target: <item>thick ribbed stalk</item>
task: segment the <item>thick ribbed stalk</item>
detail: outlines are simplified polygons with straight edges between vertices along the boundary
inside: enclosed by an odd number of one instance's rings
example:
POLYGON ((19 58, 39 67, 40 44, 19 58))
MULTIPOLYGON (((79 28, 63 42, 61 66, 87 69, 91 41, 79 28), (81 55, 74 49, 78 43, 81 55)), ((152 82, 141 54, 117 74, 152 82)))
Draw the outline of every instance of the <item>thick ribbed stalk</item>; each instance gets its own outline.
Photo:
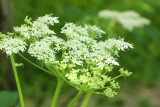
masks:
POLYGON ((82 94, 82 90, 81 92, 80 90, 73 100, 69 103, 68 107, 72 107, 74 104, 79 98, 82 94))
POLYGON ((51 106, 52 107, 56 107, 56 104, 61 90, 62 84, 63 86, 63 80, 59 78, 58 77, 58 82, 54 95, 53 100, 51 106))
POLYGON ((14 73, 17 86, 20 99, 21 105, 21 107, 25 107, 23 99, 23 97, 20 84, 19 79, 17 72, 15 63, 13 55, 13 53, 10 57, 12 65, 13 71, 14 73))
POLYGON ((87 105, 92 95, 92 94, 93 93, 90 92, 86 93, 85 97, 82 102, 81 107, 87 107, 87 105))

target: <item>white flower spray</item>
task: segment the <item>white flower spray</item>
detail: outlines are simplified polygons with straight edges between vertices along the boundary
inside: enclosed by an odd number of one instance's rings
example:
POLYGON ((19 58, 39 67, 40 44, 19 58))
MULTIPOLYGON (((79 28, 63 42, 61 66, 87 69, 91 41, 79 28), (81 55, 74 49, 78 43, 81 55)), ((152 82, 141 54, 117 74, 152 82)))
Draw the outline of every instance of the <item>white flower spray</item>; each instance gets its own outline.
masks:
POLYGON ((10 55, 14 53, 17 53, 21 51, 24 52, 26 48, 26 44, 27 45, 23 40, 19 39, 14 39, 8 38, 10 39, 6 38, 2 40, 0 44, 0 50, 2 50, 6 52, 6 54, 10 55))
POLYGON ((146 18, 140 16, 137 12, 133 11, 129 11, 121 12, 110 10, 101 10, 98 15, 100 18, 109 19, 111 19, 116 21, 122 25, 124 29, 125 29, 129 31, 134 31, 132 30, 136 27, 144 27, 142 26, 150 24, 150 21, 146 18))
MULTIPOLYGON (((104 40, 100 39, 107 33, 96 26, 84 25, 86 26, 78 26, 72 23, 66 23, 61 30, 61 34, 63 34, 67 39, 59 38, 55 32, 49 28, 50 25, 54 25, 55 23, 59 23, 58 17, 53 17, 50 15, 46 15, 41 17, 34 21, 33 21, 28 17, 25 18, 25 24, 19 27, 14 27, 14 32, 12 35, 8 35, 0 34, 0 49, 4 51, 9 55, 16 54, 20 52, 24 52, 26 50, 31 56, 35 57, 39 60, 45 61, 44 62, 48 71, 46 69, 42 68, 30 61, 20 54, 25 60, 44 71, 54 75, 58 78, 58 83, 54 98, 52 103, 52 107, 55 107, 60 90, 62 86, 63 80, 80 91, 80 93, 84 92, 88 93, 103 94, 109 97, 113 97, 118 94, 117 89, 120 88, 117 78, 122 76, 126 77, 131 75, 131 73, 124 69, 120 68, 118 76, 113 76, 111 75, 114 70, 114 67, 120 65, 117 59, 119 51, 125 51, 126 49, 133 48, 133 45, 129 43, 124 41, 124 39, 117 39, 111 38, 104 40)), ((75 100, 70 103, 68 107, 71 107, 81 94, 78 94, 75 100)))

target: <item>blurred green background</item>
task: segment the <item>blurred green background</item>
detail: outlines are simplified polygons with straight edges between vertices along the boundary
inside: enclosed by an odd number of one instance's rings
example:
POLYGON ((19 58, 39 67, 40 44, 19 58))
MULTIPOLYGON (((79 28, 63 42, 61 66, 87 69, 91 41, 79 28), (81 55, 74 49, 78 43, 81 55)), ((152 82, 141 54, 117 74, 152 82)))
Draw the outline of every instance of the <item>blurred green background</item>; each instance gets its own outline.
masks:
MULTIPOLYGON (((13 26, 20 26, 24 21, 25 16, 33 17, 33 20, 40 16, 47 14, 53 13, 53 16, 59 16, 60 23, 55 25, 53 29, 58 33, 62 27, 66 22, 73 22, 82 25, 87 24, 92 25, 96 25, 100 27, 107 32, 107 37, 112 37, 117 38, 121 37, 128 41, 134 45, 134 49, 124 52, 120 53, 119 61, 121 66, 127 69, 133 73, 129 79, 121 79, 121 89, 119 90, 119 94, 115 98, 109 99, 107 97, 99 95, 94 95, 90 101, 88 107, 160 107, 160 51, 160 0, 0 0, 0 31, 4 32, 12 31, 13 26), (142 28, 136 28, 131 32, 124 29, 119 25, 114 27, 112 32, 108 30, 108 24, 107 20, 102 19, 98 17, 98 12, 105 9, 121 11, 134 10, 142 16, 147 18, 151 21, 151 25, 147 25, 142 28)), ((56 85, 56 79, 53 77, 35 68, 31 65, 26 62, 18 56, 16 56, 16 62, 20 62, 24 63, 24 67, 18 68, 20 80, 24 97, 24 101, 27 107, 50 107, 50 106, 56 85)), ((17 90, 15 82, 14 77, 10 63, 9 58, 6 57, 5 53, 0 52, 0 107, 10 107, 9 101, 12 105, 16 105, 18 102, 18 96, 16 92, 17 90), (6 104, 3 103, 7 100, 6 104)), ((65 84, 62 89, 61 93, 57 107, 67 107, 68 102, 74 97, 77 91, 66 84, 65 84)), ((26 54, 25 56, 29 58, 33 61, 37 63, 38 65, 43 66, 42 62, 30 57, 26 54)), ((75 105, 75 107, 79 107, 79 102, 81 104, 82 96, 75 105)))

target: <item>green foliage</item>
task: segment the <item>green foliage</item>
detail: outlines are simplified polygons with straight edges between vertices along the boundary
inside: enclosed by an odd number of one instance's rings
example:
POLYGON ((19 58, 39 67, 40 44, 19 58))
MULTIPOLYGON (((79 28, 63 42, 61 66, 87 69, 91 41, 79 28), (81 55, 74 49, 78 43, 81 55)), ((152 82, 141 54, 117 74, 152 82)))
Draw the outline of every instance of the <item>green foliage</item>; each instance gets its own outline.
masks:
MULTIPOLYGON (((14 25, 18 26, 18 25, 22 24, 26 14, 34 19, 47 13, 49 14, 53 12, 54 16, 66 17, 64 18, 60 18, 60 24, 55 26, 54 28, 57 33, 65 22, 75 22, 78 24, 83 24, 95 25, 100 26, 103 30, 107 31, 107 37, 103 38, 112 37, 118 38, 117 35, 123 38, 123 37, 128 41, 134 44, 135 49, 130 52, 128 52, 124 56, 120 54, 121 57, 119 58, 120 64, 129 70, 134 72, 131 80, 133 83, 138 81, 138 83, 142 82, 148 84, 154 85, 158 81, 160 80, 160 71, 159 73, 160 65, 159 61, 160 55, 160 25, 160 16, 159 12, 160 8, 160 0, 120 0, 82 0, 78 1, 74 0, 13 0, 13 7, 14 25), (97 17, 99 10, 107 9, 120 11, 133 10, 137 12, 144 17, 148 18, 151 22, 151 24, 142 28, 138 28, 131 32, 124 30, 121 26, 116 24, 116 27, 113 28, 114 23, 112 21, 108 21, 101 19, 97 17)), ((24 93, 28 93, 29 96, 35 96, 37 99, 41 95, 41 99, 45 92, 52 93, 53 88, 45 88, 52 84, 54 86, 53 80, 51 81, 47 79, 48 75, 44 74, 43 72, 39 72, 39 70, 33 68, 26 63, 21 76, 25 89, 26 89, 24 93), (35 71, 34 73, 29 69, 31 68, 35 71), (35 90, 35 93, 31 94, 32 92, 31 90, 35 90), (30 90, 26 90, 29 88, 30 90), (32 75, 29 74, 32 73, 32 75)), ((17 61, 22 62, 20 58, 17 58, 17 61)), ((58 35, 63 38, 63 35, 58 35)), ((33 58, 33 61, 37 60, 33 58)), ((43 102, 39 102, 39 104, 41 103, 43 102)))
POLYGON ((121 75, 125 77, 125 76, 129 76, 133 73, 132 72, 128 72, 128 70, 124 70, 123 68, 120 68, 119 73, 120 71, 121 75))
MULTIPOLYGON (((35 21, 31 21, 31 18, 25 17, 25 24, 23 24, 19 27, 14 27, 14 33, 14 37, 10 37, 13 33, 8 33, 4 39, 2 39, 2 43, 0 43, 0 49, 4 51, 8 56, 9 54, 11 60, 13 69, 15 76, 21 103, 21 106, 24 107, 24 103, 22 94, 20 84, 17 73, 16 67, 24 65, 15 63, 14 59, 13 54, 17 54, 20 51, 24 52, 26 50, 31 56, 35 57, 39 60, 45 61, 44 62, 48 71, 33 63, 27 59, 28 62, 38 68, 58 78, 58 84, 55 92, 55 96, 52 103, 53 107, 55 107, 62 85, 63 81, 67 82, 70 85, 78 89, 80 93, 85 92, 100 93, 105 95, 109 97, 114 97, 114 95, 117 95, 117 92, 111 90, 119 88, 119 83, 114 80, 122 76, 128 76, 131 74, 126 71, 120 70, 121 75, 113 77, 108 76, 108 72, 115 66, 120 66, 116 58, 118 56, 119 51, 124 51, 129 48, 133 48, 133 45, 125 41, 121 38, 117 40, 113 38, 112 39, 100 40, 106 32, 105 32, 98 27, 94 25, 95 26, 85 25, 84 27, 76 25, 72 23, 66 23, 62 28, 60 33, 64 34, 66 36, 66 40, 63 39, 56 36, 57 35, 54 31, 49 28, 49 25, 53 25, 58 22, 59 24, 58 17, 52 17, 50 13, 50 15, 46 15, 41 17, 38 17, 35 21), (111 86, 106 86, 109 81, 111 86), (99 92, 100 89, 104 92, 99 92), (75 66, 68 66, 72 64, 75 66)), ((73 105, 80 95, 69 104, 73 105)), ((26 58, 20 54, 25 60, 26 58)))
POLYGON ((18 93, 16 92, 2 91, 0 91, 0 107, 7 107, 16 106, 17 105, 19 101, 18 100, 18 93))

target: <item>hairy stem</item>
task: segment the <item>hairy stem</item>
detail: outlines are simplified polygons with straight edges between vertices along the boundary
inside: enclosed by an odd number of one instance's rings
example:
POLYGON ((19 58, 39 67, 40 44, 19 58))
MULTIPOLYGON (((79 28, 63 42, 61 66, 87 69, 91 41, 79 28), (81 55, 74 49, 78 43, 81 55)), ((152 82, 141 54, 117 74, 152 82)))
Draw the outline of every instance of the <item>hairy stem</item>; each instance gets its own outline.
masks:
POLYGON ((54 95, 53 100, 51 106, 52 107, 56 107, 56 105, 60 92, 61 88, 63 84, 63 80, 59 78, 58 77, 58 82, 54 95))
POLYGON ((80 91, 78 93, 73 100, 69 103, 68 107, 72 107, 74 104, 79 98, 82 94, 84 92, 80 91))
POLYGON ((86 93, 85 97, 82 102, 81 107, 87 107, 87 105, 92 95, 92 94, 93 93, 90 92, 86 93))
POLYGON ((17 72, 15 63, 13 55, 13 53, 10 57, 12 65, 13 71, 14 73, 17 86, 20 99, 21 105, 21 107, 25 107, 23 99, 23 97, 20 84, 19 79, 17 72))

